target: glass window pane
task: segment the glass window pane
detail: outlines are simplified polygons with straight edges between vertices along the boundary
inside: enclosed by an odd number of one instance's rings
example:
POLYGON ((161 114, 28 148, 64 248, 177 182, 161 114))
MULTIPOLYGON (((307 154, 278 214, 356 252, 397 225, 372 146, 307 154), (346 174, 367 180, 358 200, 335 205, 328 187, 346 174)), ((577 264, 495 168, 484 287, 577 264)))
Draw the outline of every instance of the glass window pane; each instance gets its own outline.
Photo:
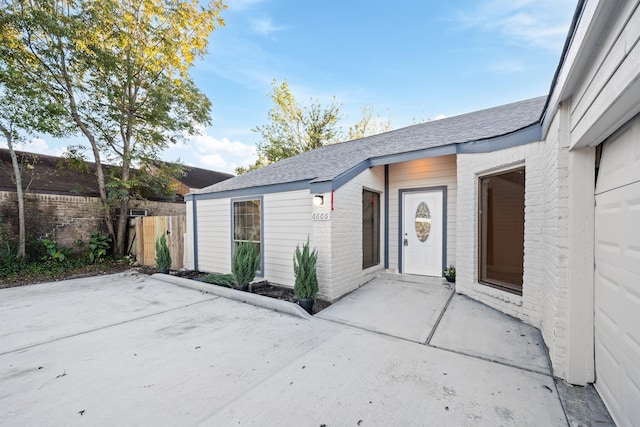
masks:
POLYGON ((514 171, 486 177, 480 179, 479 224, 479 280, 517 293, 522 293, 524 251, 524 212, 525 172, 523 168, 514 171))
POLYGON ((362 203, 362 239, 363 269, 364 269, 380 264, 380 194, 365 190, 363 190, 362 203))
POLYGON ((233 215, 233 227, 232 234, 234 251, 238 244, 252 239, 254 245, 262 257, 261 249, 262 245, 261 238, 261 200, 244 200, 242 201, 233 201, 232 209, 233 215))

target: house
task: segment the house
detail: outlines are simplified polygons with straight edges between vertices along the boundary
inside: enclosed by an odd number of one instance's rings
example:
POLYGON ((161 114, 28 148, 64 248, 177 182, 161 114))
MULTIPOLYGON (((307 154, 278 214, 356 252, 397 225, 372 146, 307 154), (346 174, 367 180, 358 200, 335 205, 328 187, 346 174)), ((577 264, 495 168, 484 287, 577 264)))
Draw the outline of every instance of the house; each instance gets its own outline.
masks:
MULTIPOLYGON (((183 173, 177 178, 172 179, 172 185, 181 202, 185 195, 191 192, 234 177, 234 175, 227 173, 205 169, 192 166, 183 166, 183 173)), ((168 166, 172 166, 172 164, 167 162, 158 162, 158 166, 164 165, 168 166)))
MULTIPOLYGON (((25 194, 25 214, 29 239, 49 237, 55 232, 56 240, 62 245, 68 247, 73 246, 77 240, 86 240, 94 231, 105 229, 97 182, 95 176, 95 164, 87 161, 85 169, 74 167, 66 158, 17 151, 18 161, 24 164, 22 175, 25 194)), ((178 195, 172 202, 161 195, 153 194, 145 194, 145 199, 131 201, 129 215, 185 215, 185 207, 183 195, 194 189, 201 188, 231 177, 229 174, 192 167, 185 167, 184 175, 174 182, 178 195)), ((12 163, 8 149, 0 149, 0 233, 18 237, 18 213, 16 189, 13 179, 12 163)), ((106 174, 113 166, 103 165, 106 174)))
POLYGON ((260 275, 270 282, 293 286, 292 255, 296 245, 309 239, 318 252, 318 277, 321 296, 334 301, 382 272, 439 277, 449 264, 457 266, 457 291, 540 328, 548 349, 555 376, 574 384, 594 383, 618 425, 639 425, 640 414, 640 218, 640 1, 579 0, 560 63, 547 96, 417 125, 358 140, 323 147, 194 192, 187 196, 187 245, 193 248, 186 256, 185 265, 204 271, 229 272, 234 245, 250 238, 257 242, 261 253, 260 275))

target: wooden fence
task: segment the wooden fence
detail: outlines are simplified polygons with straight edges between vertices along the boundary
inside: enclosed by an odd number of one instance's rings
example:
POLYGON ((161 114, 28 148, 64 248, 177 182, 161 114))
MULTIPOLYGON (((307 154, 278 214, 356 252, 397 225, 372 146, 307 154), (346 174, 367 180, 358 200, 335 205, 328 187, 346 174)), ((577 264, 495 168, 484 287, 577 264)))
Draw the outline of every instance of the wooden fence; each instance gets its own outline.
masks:
POLYGON ((166 236, 172 261, 171 270, 178 270, 183 267, 184 247, 184 235, 186 228, 185 216, 150 216, 148 217, 141 217, 133 219, 133 241, 130 245, 138 263, 147 266, 155 266, 155 255, 156 257, 155 244, 156 238, 160 237, 164 233, 166 236))

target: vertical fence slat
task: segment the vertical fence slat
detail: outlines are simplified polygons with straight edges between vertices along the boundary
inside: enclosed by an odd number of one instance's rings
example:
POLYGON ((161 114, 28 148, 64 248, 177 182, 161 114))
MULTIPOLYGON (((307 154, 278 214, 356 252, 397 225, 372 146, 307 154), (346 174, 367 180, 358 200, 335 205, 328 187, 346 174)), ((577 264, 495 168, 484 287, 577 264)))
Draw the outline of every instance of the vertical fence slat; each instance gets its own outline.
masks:
POLYGON ((155 266, 155 239, 165 233, 172 260, 171 269, 178 270, 183 267, 184 245, 184 234, 186 227, 185 216, 156 216, 154 217, 144 217, 136 219, 136 239, 137 259, 139 263, 148 266, 155 266))

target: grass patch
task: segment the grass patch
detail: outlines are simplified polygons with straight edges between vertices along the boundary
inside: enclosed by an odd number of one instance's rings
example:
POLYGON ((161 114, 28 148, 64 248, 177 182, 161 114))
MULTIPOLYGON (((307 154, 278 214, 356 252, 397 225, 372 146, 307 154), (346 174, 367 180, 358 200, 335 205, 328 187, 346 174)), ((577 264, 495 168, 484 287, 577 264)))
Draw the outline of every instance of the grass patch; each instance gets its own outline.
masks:
POLYGON ((128 261, 123 259, 106 258, 101 262, 95 264, 91 263, 85 258, 79 259, 68 259, 62 262, 42 261, 13 262, 0 264, 0 288, 4 288, 59 280, 90 275, 113 273, 128 270, 130 267, 128 261))

